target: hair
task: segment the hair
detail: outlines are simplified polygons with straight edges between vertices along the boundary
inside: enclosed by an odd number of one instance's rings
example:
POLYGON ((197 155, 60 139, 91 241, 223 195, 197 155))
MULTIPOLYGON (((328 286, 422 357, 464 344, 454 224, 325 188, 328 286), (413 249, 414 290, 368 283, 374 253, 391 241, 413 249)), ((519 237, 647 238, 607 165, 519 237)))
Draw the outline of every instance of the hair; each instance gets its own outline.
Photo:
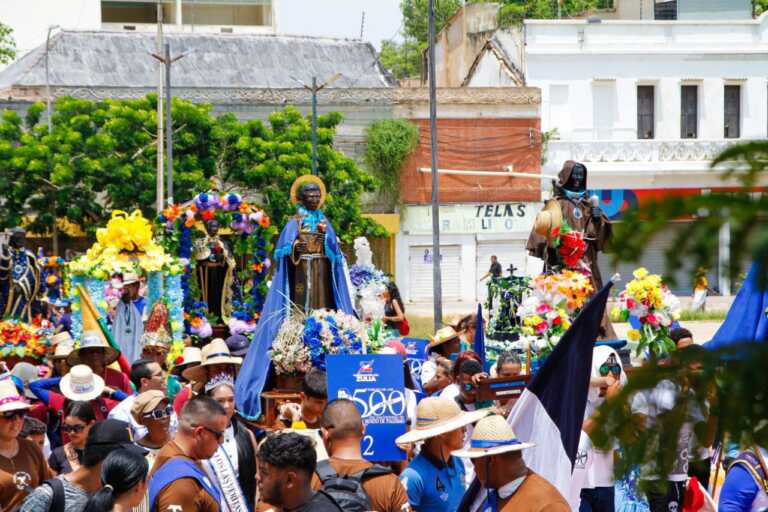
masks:
POLYGON ((321 191, 320 186, 316 183, 305 183, 300 187, 299 192, 300 198, 304 193, 308 191, 314 190, 321 191))
POLYGON ((521 364, 520 357, 515 353, 510 351, 506 351, 501 353, 497 360, 496 368, 498 373, 505 364, 521 364))
POLYGON ((292 432, 288 432, 269 435, 259 448, 258 459, 280 469, 294 469, 304 473, 309 479, 316 469, 317 459, 314 443, 309 437, 292 432))
POLYGON ((88 424, 95 421, 96 417, 93 405, 88 401, 69 401, 65 407, 64 414, 65 417, 73 417, 79 419, 85 423, 88 424))
POLYGON ((677 344, 681 339, 686 338, 693 338, 692 334, 687 328, 677 327, 679 328, 672 329, 669 334, 670 339, 671 339, 677 344))
POLYGON ((101 468, 100 476, 102 487, 88 501, 85 512, 107 512, 112 510, 118 497, 146 480, 149 468, 148 464, 144 456, 124 449, 113 450, 105 459, 101 468))
POLYGON ((363 425, 360 412, 354 402, 348 399, 337 399, 327 403, 320 420, 320 425, 329 432, 331 439, 336 440, 360 437, 362 435, 363 425))
POLYGON ((471 350, 467 350, 460 353, 457 358, 453 365, 452 372, 453 380, 457 380, 459 373, 461 373, 461 367, 464 362, 469 360, 473 360, 479 363, 480 362, 480 358, 478 354, 471 350))
POLYGON ((463 361, 459 367, 459 371, 458 374, 464 374, 472 376, 477 374, 483 372, 483 368, 480 362, 473 359, 470 359, 463 361))
POLYGON ((476 329, 477 325, 477 315, 474 313, 461 317, 454 328, 458 332, 460 333, 469 329, 476 329))
POLYGON ((41 421, 35 418, 29 416, 25 416, 22 428, 20 432, 19 436, 23 438, 27 438, 28 436, 32 435, 47 434, 47 425, 41 421))
POLYGON ((130 379, 136 391, 139 392, 141 385, 141 379, 144 378, 148 379, 151 378, 152 373, 148 365, 155 362, 148 359, 140 359, 131 364, 130 379))
POLYGON ((390 280, 386 283, 386 287, 389 294, 391 302, 397 301, 403 313, 405 312, 405 308, 398 288, 395 282, 390 280))
POLYGON ((202 424, 205 420, 213 417, 226 415, 226 412, 220 404, 212 398, 206 395, 197 395, 186 402, 181 411, 180 425, 189 430, 195 426, 202 424))
POLYGON ((302 383, 302 392, 308 397, 327 400, 328 397, 327 392, 327 377, 325 371, 314 368, 307 372, 302 383))

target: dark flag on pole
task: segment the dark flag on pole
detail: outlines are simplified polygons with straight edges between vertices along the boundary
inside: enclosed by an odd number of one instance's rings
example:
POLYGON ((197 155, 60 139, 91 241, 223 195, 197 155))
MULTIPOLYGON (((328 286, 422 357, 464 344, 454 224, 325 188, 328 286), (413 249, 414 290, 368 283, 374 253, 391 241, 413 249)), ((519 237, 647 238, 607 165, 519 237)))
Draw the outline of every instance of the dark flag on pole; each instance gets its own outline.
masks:
POLYGON ((474 351, 480 356, 483 367, 485 367, 486 359, 484 332, 484 324, 482 312, 482 307, 481 303, 478 303, 477 307, 476 326, 474 342, 474 351))

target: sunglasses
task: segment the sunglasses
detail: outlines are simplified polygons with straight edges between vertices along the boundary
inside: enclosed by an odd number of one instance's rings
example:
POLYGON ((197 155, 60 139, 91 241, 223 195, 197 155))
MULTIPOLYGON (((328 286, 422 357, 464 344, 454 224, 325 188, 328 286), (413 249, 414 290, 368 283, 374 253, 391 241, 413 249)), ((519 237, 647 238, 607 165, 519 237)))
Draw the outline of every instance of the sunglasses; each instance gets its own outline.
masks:
POLYGON ((87 426, 79 424, 77 425, 63 425, 61 426, 61 430, 66 433, 75 433, 79 434, 79 433, 83 432, 86 427, 87 426))
POLYGON ((173 408, 170 404, 163 409, 156 409, 142 415, 142 418, 149 419, 160 420, 166 417, 170 417, 173 412, 173 408))
POLYGON ((2 414, 2 418, 6 420, 14 420, 18 418, 23 418, 25 415, 25 411, 21 410, 17 410, 19 411, 11 411, 3 412, 2 414))
POLYGON ((213 434, 217 441, 220 441, 223 437, 225 433, 224 431, 219 431, 215 430, 203 425, 200 425, 202 428, 213 434))
POLYGON ((466 383, 462 385, 463 390, 466 392, 470 392, 474 390, 476 388, 474 384, 466 383))
POLYGON ((599 371, 600 375, 604 377, 609 375, 609 373, 616 377, 620 376, 621 372, 621 366, 617 364, 610 365, 608 364, 604 364, 600 366, 599 371))

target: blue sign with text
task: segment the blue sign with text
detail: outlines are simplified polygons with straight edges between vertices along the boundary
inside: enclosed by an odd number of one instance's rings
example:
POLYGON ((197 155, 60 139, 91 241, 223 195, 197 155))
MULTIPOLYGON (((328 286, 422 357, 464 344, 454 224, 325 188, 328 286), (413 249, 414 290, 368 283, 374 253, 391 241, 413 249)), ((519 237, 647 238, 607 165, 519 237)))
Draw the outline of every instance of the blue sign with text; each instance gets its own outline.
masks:
POLYGON ((395 439, 406 432, 406 399, 404 391, 403 364, 401 355, 335 355, 326 357, 329 399, 346 398, 353 401, 361 412, 365 432, 361 447, 363 457, 370 461, 382 461, 405 460, 406 453, 395 446, 395 439))
POLYGON ((401 341, 405 347, 407 356, 406 360, 416 388, 417 397, 420 398, 424 395, 421 380, 421 369, 423 364, 428 358, 427 346, 429 343, 429 339, 413 338, 403 337, 401 341))

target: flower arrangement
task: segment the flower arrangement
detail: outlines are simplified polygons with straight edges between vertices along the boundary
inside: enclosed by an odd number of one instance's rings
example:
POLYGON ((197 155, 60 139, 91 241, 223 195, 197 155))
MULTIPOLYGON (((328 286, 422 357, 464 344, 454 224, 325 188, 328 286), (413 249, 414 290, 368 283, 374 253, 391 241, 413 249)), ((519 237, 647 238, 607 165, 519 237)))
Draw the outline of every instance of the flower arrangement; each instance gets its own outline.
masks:
POLYGON ((366 334, 363 324, 356 318, 340 311, 324 310, 315 310, 308 317, 304 325, 303 342, 309 348, 312 365, 319 368, 325 368, 325 354, 362 354, 364 341, 366 334))
POLYGON ((5 321, 0 321, 0 356, 4 358, 15 357, 23 358, 28 357, 38 360, 42 360, 45 356, 50 345, 50 330, 43 329, 38 326, 28 324, 15 320, 9 320, 5 321))
POLYGON ((152 240, 152 225, 146 220, 138 209, 130 214, 115 209, 106 227, 97 230, 97 240, 85 255, 67 264, 72 274, 88 276, 101 280, 105 280, 115 273, 133 272, 137 273, 162 272, 173 275, 182 272, 182 265, 174 258, 152 240))
POLYGON ((197 336, 202 339, 209 338, 212 334, 212 328, 207 317, 208 307, 206 302, 193 302, 191 308, 185 315, 185 320, 189 323, 190 333, 197 336))
POLYGON ((235 300, 233 303, 233 312, 227 324, 231 335, 240 334, 250 335, 255 331, 257 322, 260 317, 260 313, 255 311, 252 305, 248 303, 245 304, 235 300))
POLYGON ((299 315, 291 315, 283 323, 273 343, 270 355, 273 365, 277 374, 282 375, 294 375, 306 372, 311 368, 310 352, 309 347, 304 344, 304 319, 299 315))
POLYGON ((517 320, 517 310, 529 288, 530 278, 523 276, 508 276, 498 279, 490 280, 488 284, 488 298, 485 306, 489 313, 489 320, 486 332, 487 338, 486 347, 499 352, 512 349, 509 343, 517 339, 519 334, 516 328, 517 320))
POLYGON ((355 288, 359 288, 371 282, 384 283, 388 282, 388 279, 384 272, 372 266, 366 265, 352 265, 349 269, 351 282, 355 288))
POLYGON ((385 343, 390 339, 400 337, 400 332, 394 333, 393 330, 387 328, 379 317, 369 323, 367 329, 367 351, 370 353, 376 353, 385 346, 385 343))
POLYGON ((638 355, 648 349, 654 357, 675 350, 675 343, 669 338, 669 332, 673 321, 679 318, 680 305, 679 301, 668 289, 663 283, 662 278, 656 274, 651 274, 642 266, 633 272, 634 279, 627 283, 624 290, 619 296, 619 317, 626 321, 630 316, 636 317, 641 325, 640 329, 633 329, 628 332, 628 340, 638 342, 636 351, 638 355))
POLYGON ((586 251, 587 247, 583 232, 572 229, 565 219, 564 219, 559 227, 555 227, 552 231, 553 239, 551 246, 557 249, 557 253, 560 259, 563 263, 565 269, 577 269, 583 271, 588 271, 588 267, 582 260, 586 251))

